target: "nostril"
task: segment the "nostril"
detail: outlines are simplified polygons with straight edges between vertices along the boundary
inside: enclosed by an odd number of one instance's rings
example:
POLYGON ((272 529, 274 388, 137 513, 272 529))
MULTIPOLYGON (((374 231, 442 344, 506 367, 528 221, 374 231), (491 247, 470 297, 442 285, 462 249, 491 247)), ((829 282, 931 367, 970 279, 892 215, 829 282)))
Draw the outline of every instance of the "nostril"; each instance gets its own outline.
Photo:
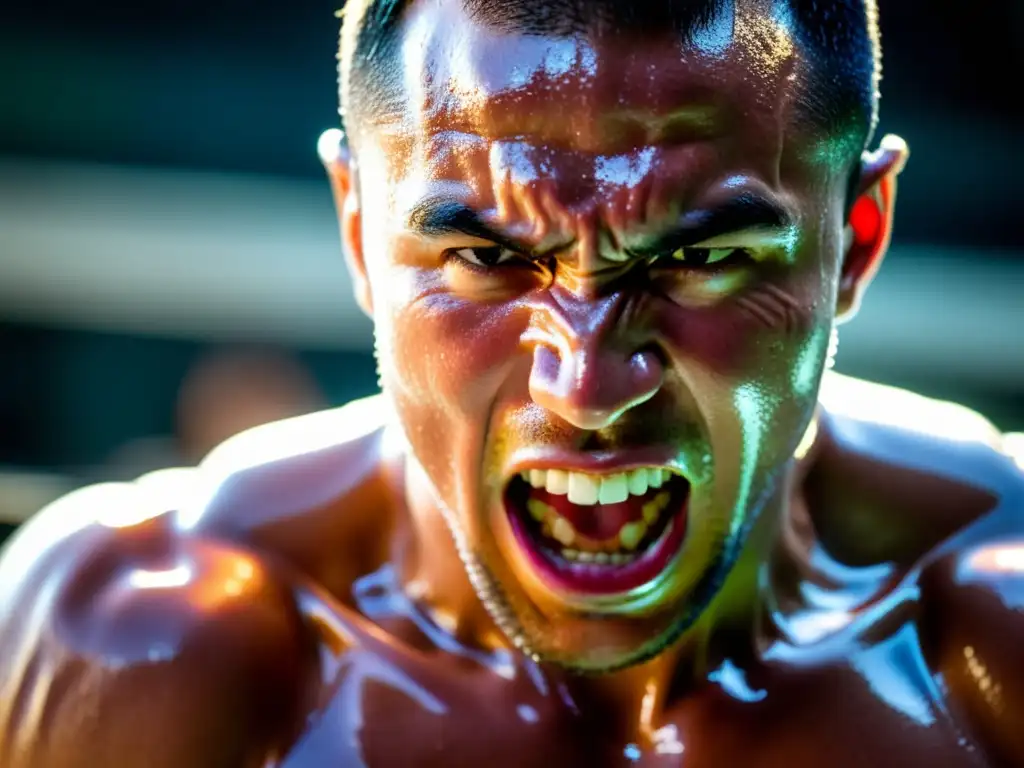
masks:
POLYGON ((542 384, 544 388, 556 392, 559 380, 563 374, 563 365, 556 351, 544 344, 538 344, 534 349, 533 362, 531 374, 531 381, 542 384))

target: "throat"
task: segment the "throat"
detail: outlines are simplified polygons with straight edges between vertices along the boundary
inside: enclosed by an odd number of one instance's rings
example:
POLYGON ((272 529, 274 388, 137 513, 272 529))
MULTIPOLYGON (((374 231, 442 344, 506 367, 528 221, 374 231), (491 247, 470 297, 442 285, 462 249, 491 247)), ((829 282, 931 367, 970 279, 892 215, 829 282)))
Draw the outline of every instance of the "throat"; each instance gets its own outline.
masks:
POLYGON ((563 692, 563 699, 588 725, 588 730, 604 734, 624 746, 630 744, 642 752, 652 751, 668 731, 657 732, 665 725, 667 711, 678 688, 675 678, 685 670, 686 663, 684 647, 678 644, 650 661, 608 674, 596 675, 576 675, 562 671, 552 671, 559 678, 556 687, 563 692))

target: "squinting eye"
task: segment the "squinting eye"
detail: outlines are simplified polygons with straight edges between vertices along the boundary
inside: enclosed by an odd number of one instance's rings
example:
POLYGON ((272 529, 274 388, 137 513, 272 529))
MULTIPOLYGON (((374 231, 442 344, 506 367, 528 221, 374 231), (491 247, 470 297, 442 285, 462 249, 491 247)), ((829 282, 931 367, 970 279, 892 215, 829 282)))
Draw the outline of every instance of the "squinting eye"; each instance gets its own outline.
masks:
POLYGON ((476 267, 489 268, 495 267, 521 257, 518 253, 509 249, 498 246, 488 246, 484 247, 473 247, 457 249, 452 254, 458 258, 476 267))
POLYGON ((717 248, 685 247, 678 249, 671 254, 672 261, 679 262, 689 266, 705 266, 727 261, 741 259, 749 256, 744 248, 717 248))

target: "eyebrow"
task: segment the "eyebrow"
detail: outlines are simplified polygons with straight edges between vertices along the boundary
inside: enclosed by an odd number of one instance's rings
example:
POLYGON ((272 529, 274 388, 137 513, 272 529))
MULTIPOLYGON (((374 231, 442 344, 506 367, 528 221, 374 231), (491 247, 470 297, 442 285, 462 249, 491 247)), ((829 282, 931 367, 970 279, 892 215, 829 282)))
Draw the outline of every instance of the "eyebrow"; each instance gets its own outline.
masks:
MULTIPOLYGON (((650 256, 692 246, 719 236, 755 230, 783 231, 793 227, 795 222, 791 213, 779 203, 754 193, 742 193, 713 208, 691 210, 670 230, 650 238, 642 245, 628 248, 630 253, 641 256, 650 256)), ((406 226, 411 232, 426 237, 440 237, 456 234, 461 234, 492 242, 502 247, 527 255, 536 255, 532 246, 509 237, 488 224, 475 210, 457 200, 434 197, 422 200, 411 209, 406 218, 406 226)))
POLYGON ((412 232, 421 236, 437 238, 454 234, 461 234, 489 241, 508 249, 526 255, 534 255, 534 247, 509 237, 486 223, 478 213, 463 203, 453 200, 435 197, 422 200, 411 209, 406 219, 406 227, 412 232))
POLYGON ((690 247, 717 237, 743 232, 758 231, 770 231, 783 232, 796 226, 794 216, 778 202, 753 193, 742 193, 715 207, 688 211, 676 225, 669 230, 646 239, 645 244, 628 249, 635 255, 647 256, 669 252, 684 247, 690 247))

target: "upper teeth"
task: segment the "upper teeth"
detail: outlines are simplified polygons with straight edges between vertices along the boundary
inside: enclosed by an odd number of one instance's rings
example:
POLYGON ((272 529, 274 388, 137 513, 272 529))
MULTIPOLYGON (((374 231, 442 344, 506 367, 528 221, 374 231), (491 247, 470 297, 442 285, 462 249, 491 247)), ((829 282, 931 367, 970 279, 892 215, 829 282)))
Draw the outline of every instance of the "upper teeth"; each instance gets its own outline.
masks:
POLYGON ((549 470, 534 469, 522 473, 522 478, 535 488, 543 488, 553 495, 567 495, 570 502, 580 505, 611 504, 623 502, 631 495, 642 496, 650 489, 658 489, 667 481, 669 474, 668 469, 648 467, 636 469, 628 472, 603 475, 553 469, 549 470))

